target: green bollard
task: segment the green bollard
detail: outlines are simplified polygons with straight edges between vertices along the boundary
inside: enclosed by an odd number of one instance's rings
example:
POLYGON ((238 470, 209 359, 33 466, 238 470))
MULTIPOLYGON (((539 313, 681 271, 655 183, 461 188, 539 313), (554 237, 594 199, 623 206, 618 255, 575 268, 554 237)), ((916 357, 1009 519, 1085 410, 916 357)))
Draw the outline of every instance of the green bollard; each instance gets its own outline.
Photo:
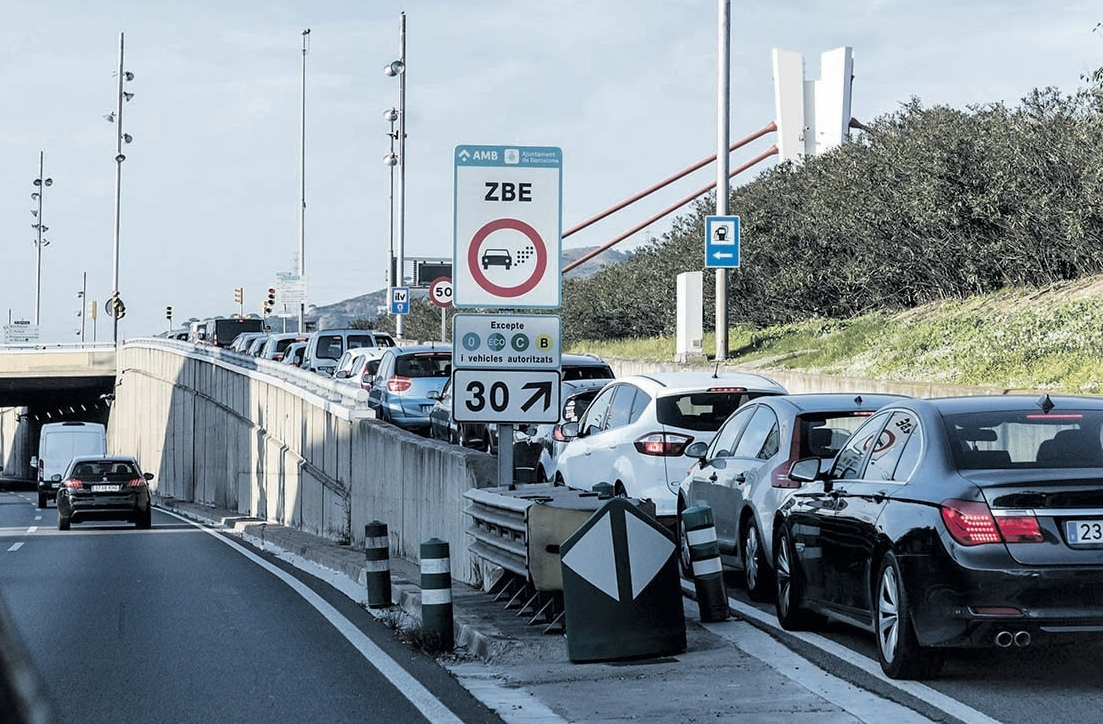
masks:
POLYGON ((420 552, 422 627, 426 635, 437 640, 443 651, 451 651, 454 647, 454 632, 449 543, 436 538, 431 538, 421 543, 420 552))
POLYGON ((716 622, 726 620, 730 615, 724 582, 719 550, 712 511, 709 506, 696 506, 682 511, 683 530, 689 549, 694 583, 701 621, 706 622, 716 622))

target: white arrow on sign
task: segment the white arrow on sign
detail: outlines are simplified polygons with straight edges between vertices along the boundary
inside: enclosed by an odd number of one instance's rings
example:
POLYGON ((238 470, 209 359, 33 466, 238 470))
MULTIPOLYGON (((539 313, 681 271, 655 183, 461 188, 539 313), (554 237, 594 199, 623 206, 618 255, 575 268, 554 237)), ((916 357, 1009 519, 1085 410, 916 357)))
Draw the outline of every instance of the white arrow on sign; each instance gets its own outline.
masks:
MULTIPOLYGON (((454 369, 453 374, 453 420, 460 422, 533 423, 558 423, 560 408, 560 374, 558 370, 512 370, 500 369, 454 369)), ((519 356, 507 354, 503 352, 503 356, 519 356)))

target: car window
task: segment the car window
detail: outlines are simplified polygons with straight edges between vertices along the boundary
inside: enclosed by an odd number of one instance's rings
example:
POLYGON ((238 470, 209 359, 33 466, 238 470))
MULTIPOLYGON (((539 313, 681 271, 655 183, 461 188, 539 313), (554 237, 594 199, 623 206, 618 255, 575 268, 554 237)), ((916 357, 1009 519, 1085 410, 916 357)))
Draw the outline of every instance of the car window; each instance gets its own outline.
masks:
POLYGON ((340 357, 344 350, 343 340, 340 334, 318 338, 316 348, 316 358, 333 359, 335 360, 340 357))
POLYGON ((587 410, 580 424, 580 435, 590 435, 603 429, 604 421, 614 393, 617 389, 629 385, 614 385, 603 389, 601 393, 596 397, 587 410))
POLYGON ((376 339, 373 335, 367 334, 350 334, 348 337, 348 348, 359 348, 376 346, 376 339))
POLYGON ((447 377, 451 371, 451 353, 428 353, 423 354, 408 355, 397 358, 395 364, 395 375, 403 377, 417 378, 430 377, 447 377))
POLYGON ((918 438, 918 418, 911 412, 904 409, 894 412, 880 434, 876 445, 873 449, 863 478, 888 481, 901 478, 894 475, 904 452, 912 440, 918 438))
POLYGON ((739 439, 733 452, 733 457, 767 459, 778 451, 779 424, 775 413, 768 406, 758 406, 739 439))
POLYGON ((605 423, 602 429, 607 430, 622 427, 630 423, 638 388, 631 385, 621 385, 614 396, 606 417, 605 423))
POLYGON ((868 419, 866 423, 857 429, 837 456, 833 465, 831 475, 837 479, 845 479, 858 477, 864 456, 872 441, 879 433, 889 416, 890 412, 883 412, 868 419))
POLYGON ((79 463, 74 466, 73 477, 83 480, 101 479, 114 480, 130 480, 138 477, 138 472, 131 463, 124 461, 100 460, 79 463))
POLYGON ((825 458, 833 458, 842 448, 853 432, 870 416, 869 412, 861 413, 849 412, 841 415, 810 414, 799 416, 796 423, 799 428, 799 447, 798 458, 814 456, 825 458))
POLYGON ((659 424, 698 431, 715 432, 736 409, 746 402, 760 395, 744 392, 720 391, 700 391, 662 396, 657 399, 656 413, 659 424))
POLYGON ((614 375, 612 369, 606 365, 563 365, 561 369, 561 377, 562 381, 569 381, 595 379, 613 379, 614 375))
POLYGON ((714 439, 707 454, 708 458, 730 457, 734 449, 736 440, 742 430, 755 411, 756 407, 746 407, 738 410, 724 423, 714 439))

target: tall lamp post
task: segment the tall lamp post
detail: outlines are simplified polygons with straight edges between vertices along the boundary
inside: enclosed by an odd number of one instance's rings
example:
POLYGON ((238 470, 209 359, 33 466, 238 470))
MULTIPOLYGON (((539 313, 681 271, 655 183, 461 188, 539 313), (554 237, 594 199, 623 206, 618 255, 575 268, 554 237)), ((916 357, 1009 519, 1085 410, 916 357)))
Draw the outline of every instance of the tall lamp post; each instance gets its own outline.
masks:
POLYGON ((36 232, 36 237, 34 242, 36 249, 36 273, 34 290, 35 294, 33 314, 33 324, 40 325, 41 270, 42 262, 42 249, 50 242, 43 239, 43 235, 48 229, 43 220, 43 199, 46 187, 52 186, 52 178, 44 177, 43 167, 44 163, 44 152, 40 152, 38 176, 34 180, 35 191, 31 195, 32 200, 37 202, 36 208, 31 210, 32 215, 36 218, 36 222, 32 225, 36 232))
MULTIPOLYGON (((399 83, 397 144, 398 142, 397 163, 399 172, 398 189, 398 221, 396 270, 397 286, 404 286, 404 245, 405 195, 404 190, 405 164, 405 121, 406 117, 405 106, 406 78, 406 13, 400 13, 399 58, 384 67, 384 73, 390 77, 398 76, 399 83)), ((403 337, 403 315, 396 315, 396 337, 403 337)))
POLYGON ((110 310, 113 318, 113 342, 118 344, 118 321, 121 315, 117 312, 119 295, 120 224, 121 212, 121 169, 126 157, 122 152, 123 143, 129 144, 133 138, 124 132, 123 123, 123 113, 124 103, 130 101, 134 94, 124 89, 124 82, 134 80, 134 74, 124 70, 124 33, 120 32, 119 45, 119 60, 117 72, 117 89, 116 110, 104 116, 105 120, 116 125, 116 135, 114 215, 112 292, 112 305, 110 310))
MULTIPOLYGON (((306 135, 306 58, 309 48, 308 39, 310 32, 309 28, 302 31, 301 106, 300 163, 300 186, 301 194, 298 263, 298 274, 301 282, 305 277, 305 230, 306 196, 305 161, 306 135)), ((298 329, 300 334, 305 332, 305 300, 300 300, 298 316, 298 329)))
POLYGON ((387 299, 391 297, 391 290, 395 285, 394 211, 395 167, 398 162, 398 157, 395 152, 395 142, 398 135, 395 129, 395 124, 399 117, 398 111, 393 107, 384 112, 384 119, 390 123, 390 129, 388 134, 390 141, 390 149, 388 154, 384 156, 384 163, 389 167, 388 228, 389 235, 388 262, 386 277, 387 299))

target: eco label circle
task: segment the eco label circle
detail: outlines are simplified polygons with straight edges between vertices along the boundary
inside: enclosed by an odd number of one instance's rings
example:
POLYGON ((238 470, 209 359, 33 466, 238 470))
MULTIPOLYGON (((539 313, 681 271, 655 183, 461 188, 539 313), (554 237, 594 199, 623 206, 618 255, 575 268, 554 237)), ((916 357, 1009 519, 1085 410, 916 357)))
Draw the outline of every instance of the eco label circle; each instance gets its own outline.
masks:
POLYGON ((477 285, 485 291, 500 297, 518 297, 532 291, 542 279, 548 263, 546 246, 539 234, 532 226, 521 220, 509 218, 503 218, 491 221, 481 227, 474 235, 468 250, 468 267, 477 285), (488 279, 480 267, 479 259, 482 244, 492 233, 507 229, 523 233, 533 245, 536 257, 536 263, 529 277, 517 285, 508 287, 495 284, 488 279))
POLYGON ((529 346, 529 339, 525 334, 519 333, 512 336, 510 342, 513 349, 518 352, 524 352, 529 346))
POLYGON ((478 349, 482 342, 480 336, 472 331, 463 336, 462 341, 464 348, 471 352, 472 352, 478 349))

